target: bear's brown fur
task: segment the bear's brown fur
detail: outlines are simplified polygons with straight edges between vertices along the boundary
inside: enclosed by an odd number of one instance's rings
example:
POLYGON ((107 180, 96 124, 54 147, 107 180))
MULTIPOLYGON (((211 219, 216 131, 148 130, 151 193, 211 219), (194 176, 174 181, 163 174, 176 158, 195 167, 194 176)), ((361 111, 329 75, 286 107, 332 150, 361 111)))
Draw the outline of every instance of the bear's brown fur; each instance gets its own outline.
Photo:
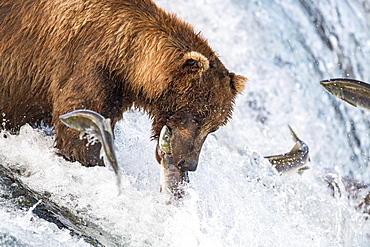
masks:
MULTIPOLYGON (((5 120, 2 127, 16 132, 19 127, 27 123, 34 125, 43 121, 47 124, 55 126, 56 138, 56 145, 61 155, 72 161, 76 160, 87 166, 102 165, 98 149, 100 145, 86 147, 86 141, 79 139, 77 131, 68 128, 59 121, 58 116, 77 109, 88 109, 93 110, 112 120, 112 127, 122 117, 123 112, 134 106, 145 110, 153 120, 153 136, 157 138, 162 127, 166 124, 171 128, 173 135, 172 147, 174 159, 184 171, 195 170, 202 144, 208 134, 227 122, 231 116, 234 99, 237 93, 242 91, 246 78, 235 75, 227 70, 203 38, 188 24, 158 8, 151 0, 0 0, 0 112, 5 120)), ((157 152, 158 160, 161 154, 157 152)))

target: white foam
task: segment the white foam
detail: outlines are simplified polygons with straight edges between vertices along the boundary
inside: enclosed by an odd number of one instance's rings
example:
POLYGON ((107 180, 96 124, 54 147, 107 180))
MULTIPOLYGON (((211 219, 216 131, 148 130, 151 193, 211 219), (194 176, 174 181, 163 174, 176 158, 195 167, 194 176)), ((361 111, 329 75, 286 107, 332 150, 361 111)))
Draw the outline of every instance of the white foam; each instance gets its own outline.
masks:
MULTIPOLYGON (((361 224, 363 224, 359 215, 343 198, 337 199, 333 198, 323 182, 319 181, 313 173, 306 172, 305 176, 281 176, 256 152, 247 149, 243 154, 233 151, 218 142, 216 137, 211 135, 206 142, 201 159, 201 165, 198 171, 190 175, 191 182, 187 198, 179 205, 166 205, 167 198, 159 193, 159 165, 154 163, 148 164, 148 159, 152 154, 143 152, 143 147, 150 147, 146 139, 140 138, 129 149, 135 159, 119 166, 124 171, 125 167, 136 168, 134 175, 122 172, 122 194, 118 198, 114 174, 109 168, 101 167, 88 168, 67 162, 52 153, 53 138, 44 136, 41 132, 25 125, 18 136, 10 136, 0 142, 10 148, 2 154, 1 163, 14 170, 26 171, 20 179, 36 191, 47 191, 51 193, 50 199, 59 205, 69 208, 74 214, 88 222, 92 222, 109 234, 106 238, 110 241, 133 246, 207 246, 212 243, 216 246, 245 246, 263 244, 268 246, 277 243, 281 246, 289 244, 293 246, 329 246, 333 243, 358 244, 366 240, 361 224), (18 151, 14 150, 15 145, 19 147, 18 151), (38 145, 31 146, 32 142, 38 145)), ((127 130, 134 128, 130 118, 135 116, 140 119, 140 114, 129 113, 126 121, 120 122, 118 127, 127 130)), ((129 131, 122 131, 122 135, 117 135, 118 142, 128 135, 129 131)), ((120 144, 118 150, 128 149, 125 145, 120 144)), ((137 136, 134 131, 130 137, 137 136)))

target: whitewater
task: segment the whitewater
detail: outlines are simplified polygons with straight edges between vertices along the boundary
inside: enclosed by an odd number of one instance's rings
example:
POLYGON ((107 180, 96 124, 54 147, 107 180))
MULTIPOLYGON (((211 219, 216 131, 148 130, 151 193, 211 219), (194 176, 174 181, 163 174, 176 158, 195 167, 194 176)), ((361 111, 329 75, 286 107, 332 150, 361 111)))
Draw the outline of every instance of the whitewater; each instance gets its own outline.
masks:
MULTIPOLYGON (((360 0, 250 0, 190 0, 186 1, 156 0, 157 4, 192 24, 208 41, 228 69, 249 78, 244 93, 237 98, 233 118, 228 125, 209 135, 203 147, 197 171, 189 174, 190 182, 186 189, 187 194, 181 202, 169 204, 167 195, 159 193, 159 166, 154 157, 155 142, 150 141, 150 121, 142 111, 127 111, 115 127, 115 143, 122 177, 121 192, 119 196, 114 173, 110 167, 85 168, 78 163, 68 162, 56 155, 53 147, 54 137, 46 134, 44 130, 23 126, 19 135, 11 135, 3 131, 0 136, 0 164, 14 172, 14 176, 29 188, 78 218, 86 234, 97 241, 96 246, 311 246, 370 246, 370 224, 345 193, 333 192, 322 178, 329 173, 340 183, 340 177, 348 176, 359 182, 370 184, 369 152, 370 148, 369 127, 370 114, 334 98, 321 87, 320 80, 332 78, 347 77, 370 82, 370 2, 360 0), (292 126, 296 133, 310 148, 310 169, 302 174, 280 175, 263 156, 289 152, 294 144, 288 126, 292 126)), ((11 199, 18 184, 0 176, 0 246, 92 246, 79 236, 72 236, 69 229, 61 229, 55 224, 40 218, 33 211, 42 201, 22 204, 23 197, 11 199)))

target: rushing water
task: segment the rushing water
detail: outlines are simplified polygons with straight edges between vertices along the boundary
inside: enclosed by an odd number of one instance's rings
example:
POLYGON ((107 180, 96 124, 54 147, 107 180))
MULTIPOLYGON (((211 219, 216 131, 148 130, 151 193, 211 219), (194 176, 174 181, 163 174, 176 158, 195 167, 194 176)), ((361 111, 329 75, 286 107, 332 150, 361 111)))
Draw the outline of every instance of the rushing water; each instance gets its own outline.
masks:
MULTIPOLYGON (((335 77, 350 77, 370 82, 370 1, 358 0, 283 0, 195 0, 185 1, 157 0, 158 5, 178 15, 192 24, 203 34, 228 68, 249 78, 245 93, 237 98, 233 120, 207 139, 201 154, 198 170, 191 174, 187 197, 180 203, 168 205, 166 196, 159 193, 159 166, 153 157, 155 142, 149 142, 150 122, 142 112, 126 112, 114 131, 122 175, 122 194, 118 196, 113 170, 103 167, 85 168, 76 163, 69 163, 54 154, 53 137, 47 135, 26 125, 18 136, 6 135, 0 137, 0 164, 14 171, 19 180, 31 190, 58 205, 58 209, 77 218, 69 228, 78 229, 101 244, 108 246, 370 246, 370 224, 346 197, 335 193, 335 197, 322 179, 328 171, 336 176, 348 176, 365 183, 370 183, 368 162, 370 157, 369 114, 336 99, 324 91, 318 81, 335 77), (292 126, 298 136, 308 144, 311 155, 310 170, 301 175, 280 176, 262 156, 287 152, 294 145, 287 124, 292 126)), ((88 242, 64 229, 37 217, 31 207, 37 207, 37 200, 25 196, 21 185, 6 177, 0 179, 0 246, 89 246, 88 242)))

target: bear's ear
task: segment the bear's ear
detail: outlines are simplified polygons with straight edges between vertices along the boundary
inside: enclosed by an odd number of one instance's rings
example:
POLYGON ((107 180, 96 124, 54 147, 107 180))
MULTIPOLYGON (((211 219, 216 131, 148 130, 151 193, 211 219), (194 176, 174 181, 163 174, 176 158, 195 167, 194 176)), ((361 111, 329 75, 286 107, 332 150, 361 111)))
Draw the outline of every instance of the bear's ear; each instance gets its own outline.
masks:
POLYGON ((245 88, 245 84, 248 80, 247 78, 239 75, 235 75, 234 73, 231 73, 231 86, 237 93, 241 93, 244 89, 245 88))
POLYGON ((197 52, 193 51, 186 53, 183 58, 183 69, 185 69, 187 73, 189 73, 195 75, 199 75, 205 71, 209 68, 209 60, 203 55, 197 52))

